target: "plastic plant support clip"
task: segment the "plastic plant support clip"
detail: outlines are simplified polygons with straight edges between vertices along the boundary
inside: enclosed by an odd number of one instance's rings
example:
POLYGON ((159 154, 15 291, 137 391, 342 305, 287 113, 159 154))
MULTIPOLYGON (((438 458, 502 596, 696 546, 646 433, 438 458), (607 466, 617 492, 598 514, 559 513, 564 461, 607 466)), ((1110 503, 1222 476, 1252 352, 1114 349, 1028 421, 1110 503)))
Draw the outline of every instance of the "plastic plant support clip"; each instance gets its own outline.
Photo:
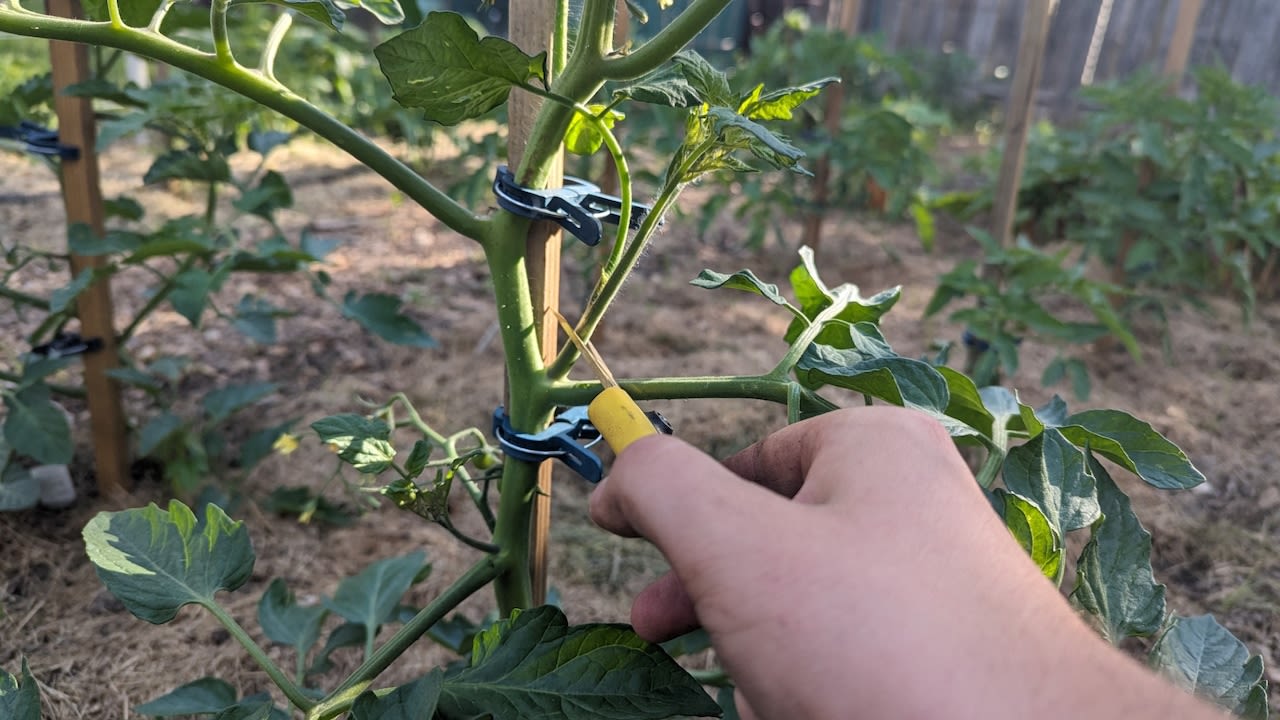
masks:
MULTIPOLYGON (((493 433, 504 453, 512 458, 528 462, 539 462, 550 459, 558 459, 591 483, 598 483, 603 477, 603 463, 591 448, 601 439, 601 435, 588 418, 587 406, 574 406, 559 412, 546 429, 537 433, 520 433, 513 429, 503 407, 499 406, 495 411, 493 421, 493 433)), ((659 412, 651 411, 645 414, 656 430, 665 434, 672 434, 673 428, 659 412)))
POLYGON ((58 141, 57 131, 51 130, 30 121, 24 120, 17 126, 0 126, 0 139, 14 140, 21 145, 23 150, 38 155, 56 157, 68 160, 76 160, 79 156, 79 149, 71 146, 61 145, 58 141))
MULTIPOLYGON (((597 185, 579 178, 568 176, 564 177, 564 186, 558 189, 534 190, 520 186, 508 166, 499 166, 492 188, 501 208, 522 217, 555 222, 587 245, 594 246, 600 242, 605 222, 616 226, 620 221, 622 204, 620 198, 602 193, 597 185)), ((652 207, 648 205, 633 202, 630 229, 638 229, 652 207)))

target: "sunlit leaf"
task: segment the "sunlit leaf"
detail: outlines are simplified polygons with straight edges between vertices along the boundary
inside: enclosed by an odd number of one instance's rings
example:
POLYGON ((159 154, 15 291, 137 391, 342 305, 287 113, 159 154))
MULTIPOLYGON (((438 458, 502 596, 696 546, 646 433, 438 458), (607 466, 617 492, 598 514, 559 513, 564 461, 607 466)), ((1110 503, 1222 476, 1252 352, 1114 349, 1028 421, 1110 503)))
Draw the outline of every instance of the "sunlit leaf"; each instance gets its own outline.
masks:
POLYGON ((749 269, 741 270, 732 274, 725 274, 704 268, 690 284, 702 288, 709 289, 728 288, 750 292, 760 295, 777 305, 785 307, 792 307, 788 300, 781 295, 776 285, 762 281, 749 269))
POLYGON ((405 21, 405 13, 398 0, 336 0, 338 6, 342 8, 361 8, 372 14, 382 25, 397 25, 405 21))
MULTIPOLYGON (((565 135, 564 142, 566 151, 576 154, 586 156, 592 155, 600 149, 604 142, 604 136, 592 121, 580 112, 575 112, 571 119, 565 135)), ((612 109, 606 110, 607 106, 600 104, 590 104, 588 108, 607 128, 612 129, 619 120, 625 119, 625 115, 612 109)))
POLYGON ((1048 519, 1033 502, 1016 494, 997 489, 996 492, 1002 512, 1002 517, 1007 528, 1045 576, 1055 581, 1063 563, 1064 552, 1059 535, 1055 532, 1048 519))
POLYGON ((827 86, 841 81, 836 77, 828 77, 819 80, 761 95, 757 91, 739 106, 738 113, 752 120, 789 120, 793 118, 793 111, 807 100, 816 96, 827 86))
POLYGON ((204 517, 198 519, 187 506, 175 500, 164 511, 155 505, 118 512, 101 512, 82 530, 86 548, 101 581, 135 616, 157 625, 172 620, 180 607, 193 602, 210 608, 215 604, 214 595, 218 590, 235 590, 250 578, 255 558, 248 534, 240 522, 232 522, 217 505, 206 504, 204 517))
POLYGON ((779 169, 787 169, 803 174, 810 174, 797 164, 804 156, 804 152, 761 124, 740 115, 727 108, 714 107, 709 110, 709 116, 715 121, 720 132, 724 133, 731 141, 738 138, 743 140, 752 154, 779 169))
POLYGON ((531 83, 535 79, 546 80, 546 52, 530 57, 509 41, 492 36, 481 39, 459 14, 431 11, 422 24, 379 45, 374 51, 383 73, 391 83, 397 101, 405 107, 424 110, 427 118, 445 125, 454 125, 464 120, 481 116, 505 102, 512 87, 531 83))
MULTIPOLYGON (((877 323, 882 315, 894 306, 901 295, 901 287, 894 287, 867 298, 863 297, 854 285, 846 284, 830 289, 819 276, 813 250, 803 246, 799 251, 802 263, 790 273, 790 283, 806 317, 812 319, 832 304, 837 293, 848 293, 852 299, 836 318, 850 323, 866 322, 877 323)), ((805 324, 798 319, 789 326, 785 336, 787 342, 793 342, 805 328, 805 324)), ((825 331, 817 337, 817 342, 838 347, 837 336, 834 332, 825 331)))
POLYGON ((332 0, 231 0, 231 6, 264 2, 281 6, 313 20, 334 30, 341 30, 345 21, 345 15, 332 0))
POLYGON ((495 720, 597 720, 601 718, 657 719, 673 716, 717 716, 721 710, 696 682, 659 647, 641 639, 628 626, 599 624, 570 627, 561 610, 547 605, 515 614, 512 619, 500 622, 477 638, 470 666, 446 677, 438 708, 448 717, 477 717, 489 715, 495 720))
POLYGON ((696 90, 683 77, 673 76, 664 70, 642 79, 633 84, 615 91, 615 97, 624 97, 639 102, 678 108, 687 108, 700 106, 702 101, 696 90))
POLYGON ((363 473, 376 474, 386 470, 394 460, 396 452, 388 440, 390 431, 385 423, 352 414, 341 414, 324 418, 315 422, 311 426, 325 443, 338 454, 340 458, 363 473))

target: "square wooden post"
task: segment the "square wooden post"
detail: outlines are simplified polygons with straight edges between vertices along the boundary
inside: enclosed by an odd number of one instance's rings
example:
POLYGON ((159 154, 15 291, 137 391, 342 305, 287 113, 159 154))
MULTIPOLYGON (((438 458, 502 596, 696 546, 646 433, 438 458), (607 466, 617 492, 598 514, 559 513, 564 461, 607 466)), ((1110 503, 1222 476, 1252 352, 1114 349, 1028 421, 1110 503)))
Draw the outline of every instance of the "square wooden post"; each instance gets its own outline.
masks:
MULTIPOLYGON (((105 373, 119 365, 109 280, 101 277, 88 287, 76 300, 81 335, 86 338, 99 338, 103 344, 101 350, 84 355, 84 373, 90 414, 97 485, 103 496, 120 494, 129 489, 128 460, 128 440, 118 385, 105 373)), ((78 149, 78 158, 61 160, 62 186, 68 224, 85 223, 97 234, 104 233, 105 214, 99 181, 99 171, 95 151, 96 133, 91 101, 87 98, 66 96, 62 92, 66 87, 89 79, 88 55, 85 45, 61 41, 50 41, 50 50, 55 106, 59 124, 59 143, 78 149)), ((49 15, 73 18, 81 15, 76 0, 46 0, 49 15)), ((72 254, 69 259, 73 278, 86 269, 99 267, 105 260, 101 257, 88 257, 72 254)))

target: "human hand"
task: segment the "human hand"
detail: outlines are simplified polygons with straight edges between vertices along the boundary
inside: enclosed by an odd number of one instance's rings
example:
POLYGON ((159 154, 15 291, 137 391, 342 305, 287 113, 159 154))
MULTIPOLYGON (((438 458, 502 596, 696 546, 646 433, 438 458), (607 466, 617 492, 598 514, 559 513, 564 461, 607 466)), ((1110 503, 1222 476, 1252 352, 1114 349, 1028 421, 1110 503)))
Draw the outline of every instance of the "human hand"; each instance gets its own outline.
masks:
POLYGON ((1033 565, 997 518, 943 428, 922 412, 875 406, 832 413, 781 430, 721 464, 678 439, 656 436, 640 440, 623 452, 591 500, 591 516, 601 526, 621 535, 646 537, 660 548, 674 569, 636 597, 631 619, 639 635, 659 642, 701 625, 708 631, 722 663, 737 684, 743 716, 776 719, 974 717, 1216 717, 1099 640, 1033 565))

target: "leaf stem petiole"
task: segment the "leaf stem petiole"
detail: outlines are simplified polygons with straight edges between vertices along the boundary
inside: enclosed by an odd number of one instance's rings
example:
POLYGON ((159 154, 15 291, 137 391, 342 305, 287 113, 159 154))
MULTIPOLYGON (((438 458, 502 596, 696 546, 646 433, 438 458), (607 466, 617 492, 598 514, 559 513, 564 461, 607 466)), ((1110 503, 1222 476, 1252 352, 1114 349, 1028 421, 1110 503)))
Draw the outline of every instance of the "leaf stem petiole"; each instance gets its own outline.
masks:
POLYGON ((295 683, 268 657, 266 653, 228 613, 215 603, 201 604, 210 611, 218 621, 241 645, 282 691, 294 706, 304 711, 308 711, 315 705, 315 701, 307 697, 295 683))

